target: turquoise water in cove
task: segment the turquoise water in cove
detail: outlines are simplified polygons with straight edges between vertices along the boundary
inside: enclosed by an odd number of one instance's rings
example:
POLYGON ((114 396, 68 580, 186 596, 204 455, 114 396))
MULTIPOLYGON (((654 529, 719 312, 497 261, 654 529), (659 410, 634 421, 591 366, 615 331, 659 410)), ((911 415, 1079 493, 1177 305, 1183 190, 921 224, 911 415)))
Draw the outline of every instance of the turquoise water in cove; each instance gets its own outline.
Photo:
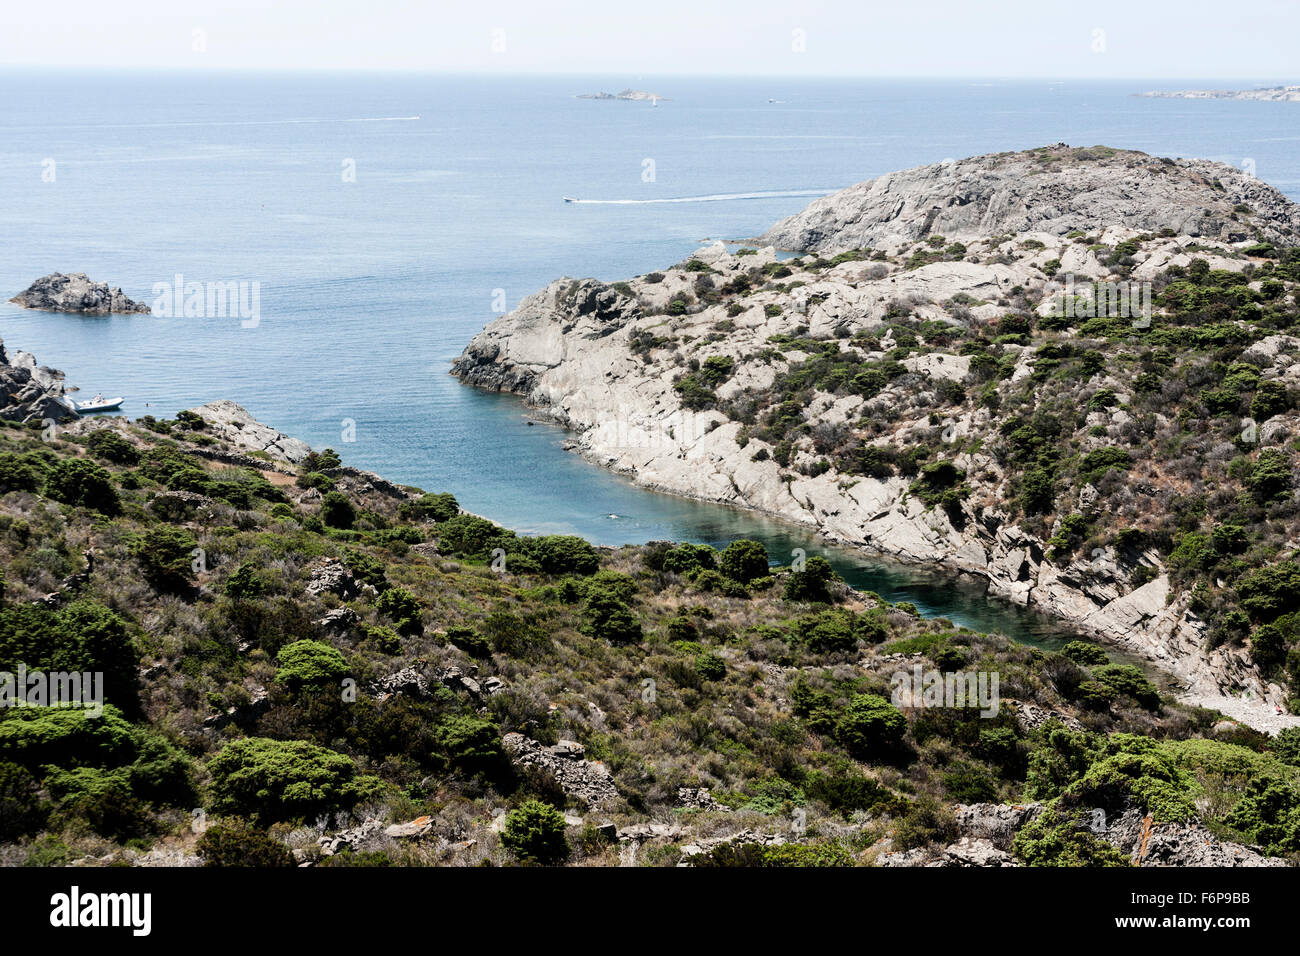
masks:
MULTIPOLYGON (((504 301, 509 307, 560 274, 616 280, 681 261, 704 239, 752 237, 819 194, 895 169, 986 152, 1065 142, 1254 163, 1257 175, 1300 199, 1300 108, 1293 104, 1134 98, 1153 83, 887 81, 633 77, 515 77, 0 71, 0 292, 5 300, 45 273, 81 271, 152 304, 156 282, 258 282, 260 322, 246 328, 238 318, 62 317, 0 305, 0 337, 63 371, 83 393, 125 394, 124 415, 163 415, 219 397, 236 400, 265 422, 397 481, 454 493, 465 507, 523 532, 573 532, 603 545, 663 539, 724 543, 738 536, 759 538, 783 562, 795 547, 826 554, 827 549, 799 531, 732 510, 643 491, 561 449, 562 431, 531 425, 519 400, 462 387, 446 373, 450 362, 504 301), (659 105, 574 99, 576 93, 630 86, 663 94, 659 105), (346 420, 355 423, 355 441, 344 441, 346 420), (562 203, 561 196, 614 202, 562 203)), ((1058 637, 1050 624, 939 575, 833 551, 828 555, 851 583, 971 626, 1043 643, 1058 637)))

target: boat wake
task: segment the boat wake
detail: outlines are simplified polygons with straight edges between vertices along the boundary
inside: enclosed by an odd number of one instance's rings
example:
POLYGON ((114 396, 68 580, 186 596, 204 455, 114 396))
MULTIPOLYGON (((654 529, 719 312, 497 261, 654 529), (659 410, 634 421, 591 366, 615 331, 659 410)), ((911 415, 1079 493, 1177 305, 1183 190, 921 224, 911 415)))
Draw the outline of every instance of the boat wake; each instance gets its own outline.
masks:
POLYGON ((835 191, 834 189, 810 189, 803 190, 766 191, 655 199, 582 199, 563 197, 565 202, 579 204, 626 205, 711 202, 796 197, 823 196, 835 191))

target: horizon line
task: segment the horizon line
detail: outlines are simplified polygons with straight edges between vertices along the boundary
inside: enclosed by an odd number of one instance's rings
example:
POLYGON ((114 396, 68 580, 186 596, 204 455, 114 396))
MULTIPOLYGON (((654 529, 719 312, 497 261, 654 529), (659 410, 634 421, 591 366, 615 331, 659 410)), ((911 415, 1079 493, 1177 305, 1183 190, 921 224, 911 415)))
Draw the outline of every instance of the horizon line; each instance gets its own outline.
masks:
MULTIPOLYGON (((1166 75, 1096 76, 1084 74, 902 73, 829 73, 667 72, 580 70, 546 70, 443 69, 419 67, 397 67, 223 66, 88 64, 18 63, 0 63, 0 74, 33 71, 72 73, 109 73, 128 74, 159 73, 324 75, 356 75, 458 76, 480 78, 592 77, 605 78, 625 74, 632 78, 693 79, 834 80, 946 80, 1017 81, 1164 82, 1183 81, 1217 82, 1232 80, 1255 83, 1268 83, 1272 81, 1241 75, 1166 75)), ((1298 78, 1278 81, 1274 85, 1300 85, 1298 78)))

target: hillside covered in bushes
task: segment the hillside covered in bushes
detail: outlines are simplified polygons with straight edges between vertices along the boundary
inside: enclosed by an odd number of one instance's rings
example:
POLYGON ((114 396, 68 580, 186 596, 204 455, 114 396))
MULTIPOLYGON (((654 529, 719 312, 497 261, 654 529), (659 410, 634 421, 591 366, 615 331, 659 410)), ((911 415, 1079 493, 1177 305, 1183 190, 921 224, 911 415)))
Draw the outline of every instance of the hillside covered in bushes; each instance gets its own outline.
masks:
MULTIPOLYGON (((570 536, 524 537, 460 510, 453 496, 401 487, 347 466, 329 449, 296 461, 233 445, 203 407, 167 420, 88 420, 49 433, 10 423, 0 429, 0 670, 102 672, 105 710, 27 706, 0 708, 0 861, 6 864, 413 865, 1034 865, 1283 862, 1300 858, 1300 733, 1265 736, 1211 711, 1177 704, 1153 675, 1085 640, 1048 652, 969 631, 846 588, 819 557, 797 568, 772 568, 761 544, 738 540, 724 550, 672 542, 604 550, 570 536), (898 699, 895 674, 917 671, 997 673, 995 712, 898 699)), ((1068 429, 1036 427, 1066 409, 1064 399, 1025 410, 1013 444, 1033 451, 1024 469, 1085 467, 1058 451, 1068 429)), ((1242 608, 1279 630, 1284 666, 1289 608, 1266 597, 1287 593, 1242 567, 1231 585, 1260 601, 1242 608)), ((1248 531, 1207 533, 1199 548, 1249 558, 1262 543, 1248 531)), ((1032 330, 992 335, 979 350, 993 370, 980 395, 997 393, 1007 336, 1034 335, 1032 330)), ((1225 568, 1218 558, 1178 565, 1215 600, 1225 568)), ((1251 487, 1263 487, 1258 455, 1239 452, 1221 461, 1251 487)), ((1234 525, 1239 516, 1218 505, 1174 512, 1234 525)), ((1053 547, 1078 550, 1100 531, 1088 523, 1053 547)), ((1085 349, 1056 359, 1062 382, 1087 360, 1085 349)), ((821 345, 804 361, 823 376, 837 353, 821 345)), ((1201 524, 1167 531, 1189 555, 1201 524)), ((1162 389, 1184 373, 1153 358, 1162 389)), ((1275 515, 1266 493, 1235 505, 1275 515)), ((943 480, 920 459, 914 482, 943 480)), ((1100 494, 1113 495, 1098 461, 1100 494)))

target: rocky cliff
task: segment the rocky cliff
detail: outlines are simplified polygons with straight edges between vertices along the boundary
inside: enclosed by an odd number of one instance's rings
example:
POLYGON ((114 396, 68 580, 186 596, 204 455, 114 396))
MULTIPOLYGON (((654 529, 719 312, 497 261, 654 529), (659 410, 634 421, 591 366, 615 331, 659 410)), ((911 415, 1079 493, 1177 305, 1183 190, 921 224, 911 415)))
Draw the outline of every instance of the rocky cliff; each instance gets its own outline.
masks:
POLYGON ((38 365, 34 356, 27 352, 17 351, 11 358, 0 340, 0 419, 20 422, 67 421, 77 417, 64 399, 63 372, 38 365))
POLYGON ((1059 144, 1042 149, 989 155, 929 165, 883 175, 816 200, 803 211, 776 224, 758 240, 781 249, 826 252, 924 239, 932 233, 960 239, 1039 231, 1059 235, 1074 230, 1102 230, 1115 225, 1150 231, 1169 229, 1180 235, 1233 242, 1254 239, 1295 241, 1300 234, 1300 212, 1279 191, 1233 166, 1201 160, 1156 158, 1140 152, 1099 147, 1078 149, 1059 144))
MULTIPOLYGON (((719 243, 672 269, 613 284, 565 278, 552 283, 478 334, 452 368, 468 384, 520 394, 554 421, 575 430, 574 449, 647 487, 759 511, 815 529, 829 541, 978 576, 995 595, 1036 607, 1163 667, 1182 683, 1184 696, 1265 728, 1295 721, 1275 713, 1288 693, 1256 668, 1245 642, 1211 638, 1210 615, 1168 572, 1168 510, 1179 506, 1196 461, 1160 461, 1180 427, 1156 371, 1140 379, 1151 349, 1132 338, 1131 320, 1085 317, 1093 279, 1165 285, 1188 269, 1238 277, 1248 298, 1260 263, 1246 237, 1290 235, 1300 212, 1270 188, 1208 163, 1171 163, 1112 150, 1117 159, 1071 159, 1074 176, 1049 167, 1034 181, 1042 150, 898 173, 820 201, 767 234, 791 246, 853 249, 835 257, 778 261, 773 248, 729 254, 719 243), (1066 318, 1058 283, 1068 276, 1084 297, 1066 318), (1032 504, 1032 485, 1045 475, 1047 500, 1032 504), (934 210, 933 198, 944 192, 963 199, 934 210), (1128 465, 1085 469, 1120 455, 1128 465), (1250 198, 1251 215, 1231 208, 1250 198), (992 234, 956 242, 984 228, 992 234)), ((1254 382, 1297 383, 1293 339, 1252 332, 1254 382)), ((1260 425, 1265 445, 1300 432, 1300 419, 1287 403, 1260 425)), ((1207 364, 1203 348, 1193 348, 1173 363, 1185 382, 1207 364)), ((1201 459, 1228 454, 1205 425, 1201 459)), ((1282 310, 1294 315, 1294 296, 1270 287, 1282 310)), ((1230 441, 1240 426, 1234 417, 1215 427, 1230 441)))
POLYGON ((63 274, 55 273, 36 280, 32 285, 9 301, 25 308, 50 311, 91 315, 106 315, 112 313, 149 313, 151 309, 149 305, 131 300, 118 288, 110 288, 107 283, 91 281, 84 273, 63 274))

